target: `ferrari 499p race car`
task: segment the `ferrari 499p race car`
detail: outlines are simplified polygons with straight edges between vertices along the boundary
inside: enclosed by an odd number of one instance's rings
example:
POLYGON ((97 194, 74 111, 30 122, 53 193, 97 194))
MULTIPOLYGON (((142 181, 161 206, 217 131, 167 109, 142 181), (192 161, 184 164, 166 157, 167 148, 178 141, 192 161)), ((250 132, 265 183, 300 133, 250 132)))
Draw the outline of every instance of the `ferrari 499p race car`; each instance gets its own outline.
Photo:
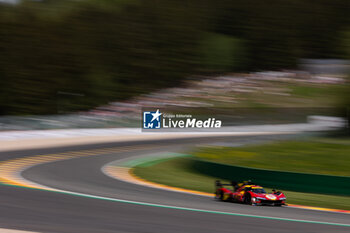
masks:
POLYGON ((226 201, 237 202, 252 205, 270 205, 279 206, 286 205, 286 197, 282 192, 273 190, 272 189, 273 193, 268 193, 260 186, 256 185, 249 181, 245 181, 241 183, 234 182, 234 181, 229 184, 223 184, 219 181, 216 181, 215 184, 216 190, 215 195, 216 199, 218 199, 222 201, 226 201), (226 187, 231 185, 232 189, 226 187))

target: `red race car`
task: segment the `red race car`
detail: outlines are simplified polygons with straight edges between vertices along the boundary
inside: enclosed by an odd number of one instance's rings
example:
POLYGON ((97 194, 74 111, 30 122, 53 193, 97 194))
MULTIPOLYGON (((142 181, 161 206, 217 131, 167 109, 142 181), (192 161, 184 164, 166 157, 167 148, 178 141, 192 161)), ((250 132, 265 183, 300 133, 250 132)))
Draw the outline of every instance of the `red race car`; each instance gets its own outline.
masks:
POLYGON ((272 189, 273 193, 267 193, 262 187, 252 183, 251 181, 245 181, 241 183, 233 182, 230 184, 223 184, 219 181, 216 181, 215 184, 216 190, 215 195, 216 199, 223 201, 228 201, 248 204, 253 205, 270 205, 279 206, 286 205, 286 197, 282 192, 273 190, 272 189), (232 189, 225 187, 226 186, 231 186, 232 189))

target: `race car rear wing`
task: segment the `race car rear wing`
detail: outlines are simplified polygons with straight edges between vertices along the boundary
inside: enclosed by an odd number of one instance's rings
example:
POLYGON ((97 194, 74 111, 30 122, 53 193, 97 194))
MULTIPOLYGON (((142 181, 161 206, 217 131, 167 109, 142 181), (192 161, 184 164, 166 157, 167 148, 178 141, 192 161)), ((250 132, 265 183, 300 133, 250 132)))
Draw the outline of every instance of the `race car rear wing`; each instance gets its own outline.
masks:
POLYGON ((251 185, 255 184, 253 183, 249 180, 250 181, 244 181, 241 183, 239 183, 235 181, 230 181, 232 182, 228 184, 226 183, 227 184, 221 183, 220 179, 215 181, 215 186, 216 188, 220 188, 224 186, 232 186, 234 190, 236 190, 240 187, 244 185, 250 184, 251 185))
POLYGON ((216 180, 215 183, 215 185, 216 187, 229 186, 235 187, 237 184, 237 182, 235 181, 230 181, 232 182, 227 184, 221 183, 221 181, 220 180, 216 180))

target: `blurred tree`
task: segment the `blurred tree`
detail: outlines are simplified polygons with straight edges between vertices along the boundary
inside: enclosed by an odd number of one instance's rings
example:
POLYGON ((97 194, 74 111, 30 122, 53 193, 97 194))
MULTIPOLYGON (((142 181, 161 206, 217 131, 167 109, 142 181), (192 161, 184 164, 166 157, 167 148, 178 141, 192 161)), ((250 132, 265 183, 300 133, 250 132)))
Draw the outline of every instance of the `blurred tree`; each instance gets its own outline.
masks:
POLYGON ((242 41, 231 36, 213 33, 203 35, 203 40, 201 41, 199 51, 200 57, 199 61, 201 66, 204 71, 219 72, 223 72, 228 71, 237 70, 244 66, 245 55, 244 52, 244 46, 242 41))
MULTIPOLYGON (((340 107, 344 108, 344 106, 346 110, 345 117, 347 117, 348 123, 347 127, 348 127, 347 133, 350 135, 350 69, 346 85, 344 89, 343 88, 343 93, 340 93, 340 107)), ((348 28, 340 33, 341 35, 340 43, 340 47, 344 52, 345 50, 344 58, 350 60, 350 28, 348 28)))
POLYGON ((316 58, 333 57, 344 57, 345 49, 339 49, 339 41, 337 37, 341 31, 350 26, 348 14, 350 4, 348 0, 324 0, 314 1, 290 0, 281 1, 273 0, 260 1, 256 0, 224 0, 217 2, 206 0, 120 0, 116 1, 100 0, 73 1, 67 0, 46 0, 44 1, 27 1, 15 6, 0 4, 0 114, 51 114, 57 112, 58 106, 64 99, 65 110, 74 111, 88 109, 111 101, 129 98, 159 88, 178 85, 188 76, 197 72, 227 72, 241 70, 277 69, 295 67, 299 58, 309 57, 316 58), (62 97, 58 92, 79 93, 85 98, 62 97))

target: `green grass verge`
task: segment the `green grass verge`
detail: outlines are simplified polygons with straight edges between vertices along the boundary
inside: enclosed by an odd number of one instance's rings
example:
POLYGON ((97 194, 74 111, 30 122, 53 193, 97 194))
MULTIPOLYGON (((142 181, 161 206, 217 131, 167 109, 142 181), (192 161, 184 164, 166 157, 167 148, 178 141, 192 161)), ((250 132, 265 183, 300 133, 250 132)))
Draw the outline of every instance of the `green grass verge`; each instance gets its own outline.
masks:
POLYGON ((314 139, 311 141, 290 141, 252 146, 247 146, 235 148, 233 147, 208 147, 202 148, 195 152, 195 156, 204 159, 216 162, 227 164, 250 167, 264 169, 285 171, 320 174, 342 176, 350 176, 350 139, 334 140, 333 139, 314 139))
MULTIPOLYGON (((217 178, 196 173, 191 167, 191 160, 184 158, 174 158, 176 159, 166 160, 159 163, 155 163, 151 166, 144 166, 136 167, 134 171, 136 175, 144 179, 154 182, 171 186, 194 190, 212 193, 214 192, 214 182, 217 178)), ((282 190, 286 195, 289 203, 296 204, 332 208, 350 210, 350 197, 327 195, 314 194, 294 192, 282 190)), ((270 190, 267 187, 266 190, 270 190)))

